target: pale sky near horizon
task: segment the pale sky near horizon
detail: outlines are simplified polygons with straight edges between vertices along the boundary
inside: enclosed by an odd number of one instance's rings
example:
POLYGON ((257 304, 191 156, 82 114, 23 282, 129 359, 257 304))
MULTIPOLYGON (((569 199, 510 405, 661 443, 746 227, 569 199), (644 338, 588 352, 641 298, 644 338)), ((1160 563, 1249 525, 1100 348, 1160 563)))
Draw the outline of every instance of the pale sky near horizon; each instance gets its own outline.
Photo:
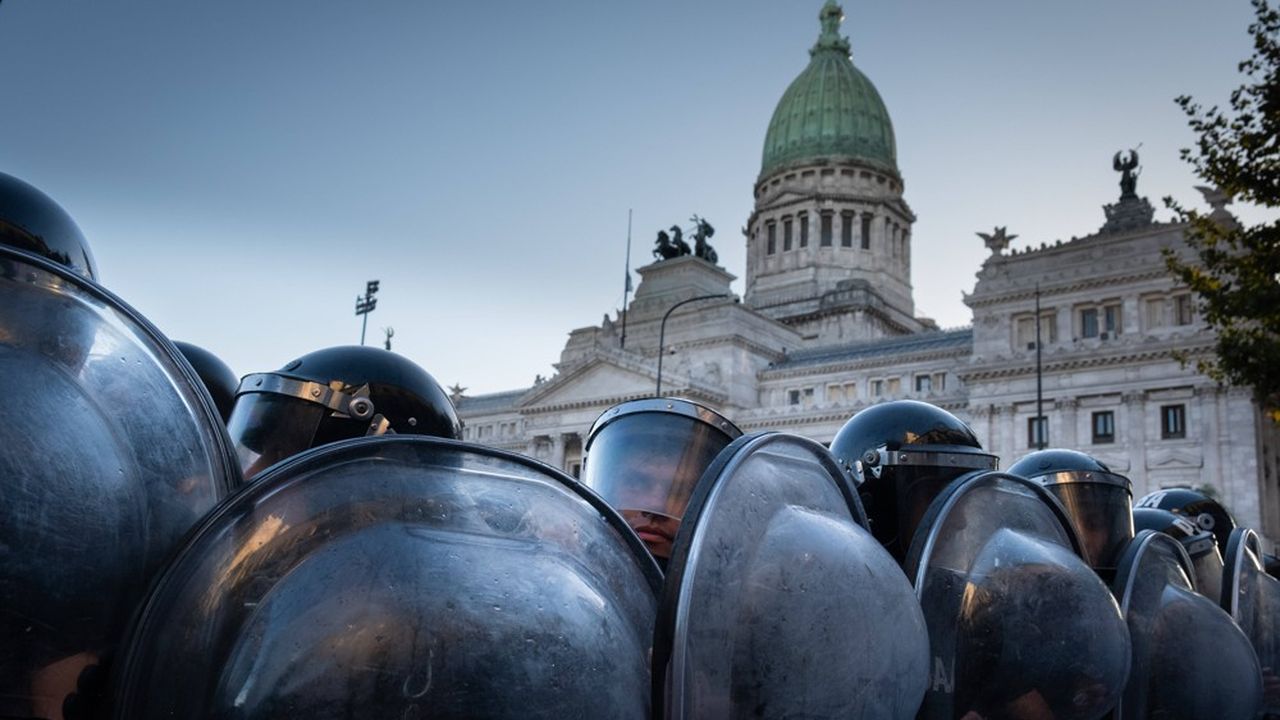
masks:
MULTIPOLYGON (((71 212, 91 241, 103 282, 174 338, 205 346, 242 374, 274 369, 306 351, 360 340, 352 305, 368 279, 380 279, 379 306, 369 320, 369 344, 382 343, 381 327, 395 327, 394 346, 448 385, 459 382, 473 394, 528 387, 536 374, 549 375, 569 332, 621 307, 628 208, 634 210, 632 268, 648 263, 655 232, 699 213, 713 222, 721 264, 738 277, 745 271, 743 237, 766 128, 775 103, 808 60, 822 0, 486 3, 313 1, 4 0, 0 13, 0 169, 41 187, 71 212)), ((918 313, 953 328, 971 319, 963 300, 987 252, 974 233, 1007 224, 1018 248, 1093 233, 1119 191, 1111 154, 1141 144, 1139 192, 1157 204, 1167 194, 1198 205, 1197 181, 1177 153, 1194 140, 1172 98, 1186 92, 1207 104, 1222 104, 1241 80, 1235 65, 1250 53, 1248 0, 1083 0, 1073 3, 850 0, 843 4, 855 63, 877 85, 894 122, 906 199, 919 217, 913 232, 913 280, 918 313)), ((1235 208, 1245 220, 1262 216, 1250 208, 1235 208)))

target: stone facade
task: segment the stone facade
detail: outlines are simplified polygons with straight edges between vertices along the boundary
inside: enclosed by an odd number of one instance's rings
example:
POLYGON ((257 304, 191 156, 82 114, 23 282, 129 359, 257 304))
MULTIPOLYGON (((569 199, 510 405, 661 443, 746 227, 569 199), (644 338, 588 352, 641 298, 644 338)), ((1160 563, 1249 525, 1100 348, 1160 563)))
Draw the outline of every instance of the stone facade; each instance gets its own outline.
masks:
MULTIPOLYGON (((1004 468, 1034 448, 1039 431, 1049 445, 1084 450, 1133 480, 1135 497, 1163 487, 1186 485, 1211 487, 1241 523, 1280 539, 1280 433, 1244 390, 1222 387, 1192 369, 1195 358, 1212 351, 1213 335, 1196 315, 1194 300, 1166 271, 1161 251, 1187 252, 1181 225, 1154 222, 1150 202, 1133 194, 1132 181, 1119 201, 1103 206, 1106 223, 1092 235, 1011 253, 1002 235, 986 238, 991 254, 979 269, 973 292, 962 298, 973 314, 972 327, 944 331, 915 314, 910 280, 913 212, 905 202, 891 147, 862 159, 848 152, 864 139, 850 138, 837 154, 766 165, 755 185, 755 208, 747 222, 745 295, 740 303, 731 293, 732 274, 699 258, 685 255, 639 268, 641 281, 627 309, 625 343, 620 315, 571 332, 553 377, 523 389, 477 397, 455 396, 468 440, 522 452, 577 475, 589 429, 598 416, 617 402, 654 395, 661 367, 662 394, 686 397, 713 407, 747 431, 782 429, 828 443, 847 419, 870 403, 911 397, 937 404, 967 421, 1004 468), (1039 381, 1043 421, 1037 421, 1037 377, 1039 381)), ((765 148, 787 146, 774 136, 779 113, 805 117, 790 106, 791 89, 781 102, 765 148)), ((804 101, 839 108, 857 104, 858 97, 825 100, 806 91, 804 101)), ((871 102, 880 138, 893 138, 885 109, 871 102)), ((832 42, 828 2, 821 44, 832 42)), ((870 84, 859 72, 855 91, 866 94, 870 84)), ((793 127, 785 142, 807 142, 793 127)), ((1230 223, 1230 216, 1216 205, 1215 218, 1230 223)))

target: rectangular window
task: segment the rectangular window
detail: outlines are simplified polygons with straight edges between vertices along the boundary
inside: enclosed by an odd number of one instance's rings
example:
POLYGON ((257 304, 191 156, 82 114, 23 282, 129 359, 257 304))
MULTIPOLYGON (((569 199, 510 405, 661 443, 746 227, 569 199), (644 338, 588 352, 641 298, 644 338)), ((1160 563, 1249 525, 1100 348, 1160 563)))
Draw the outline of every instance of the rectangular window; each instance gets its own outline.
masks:
POLYGON ((824 247, 829 247, 832 245, 833 227, 832 229, 833 219, 832 213, 824 212, 821 216, 820 241, 820 245, 824 247))
POLYGON ((836 384, 832 385, 828 385, 826 392, 826 400, 830 403, 835 403, 844 401, 843 386, 836 384))
MULTIPOLYGON (((1032 316, 1025 316, 1017 319, 1015 325, 1015 349, 1035 350, 1036 334, 1036 325, 1032 316)), ((1042 311, 1040 322, 1041 343, 1046 345, 1056 342, 1056 323, 1053 311, 1042 311)))
POLYGON ((857 383, 852 382, 844 384, 844 395, 845 399, 851 401, 856 400, 858 396, 857 387, 857 383))
POLYGON ((883 395, 883 381, 878 379, 870 381, 870 395, 873 397, 879 397, 883 395))
POLYGON ((801 213, 798 215, 799 225, 799 247, 804 248, 808 246, 809 234, 809 217, 807 213, 801 213))
POLYGON ((864 213, 862 217, 860 239, 861 250, 869 250, 871 246, 871 233, 872 213, 864 213))
POLYGON ((1161 407, 1161 435, 1163 439, 1185 438, 1186 431, 1185 405, 1179 404, 1177 405, 1167 405, 1161 407))
POLYGON ((1121 331, 1121 306, 1117 304, 1112 304, 1103 307, 1103 323, 1102 330, 1113 336, 1117 334, 1121 331))
POLYGON ((900 391, 901 383, 901 378, 889 378, 886 382, 886 392, 891 396, 897 395, 900 391))
POLYGON ((1174 298, 1174 312, 1176 324, 1180 326, 1190 325, 1193 321, 1193 310, 1191 296, 1188 294, 1179 295, 1174 298))
POLYGON ((791 217, 786 217, 783 221, 783 251, 791 251, 793 241, 792 237, 793 225, 791 217))
POLYGON ((915 391, 918 393, 927 393, 931 391, 932 385, 932 378, 928 375, 915 375, 915 391))
POLYGON ((776 224, 770 221, 767 225, 767 254, 771 255, 776 253, 776 224))
POLYGON ((1092 440, 1093 444, 1100 444, 1113 443, 1115 440, 1114 419, 1114 415, 1113 411, 1100 411, 1092 413, 1092 440))
POLYGON ((1165 325, 1165 299, 1157 297, 1146 299, 1144 303, 1144 320, 1148 329, 1161 327, 1165 325))
POLYGON ((800 390, 790 390, 788 394, 789 404, 792 405, 800 405, 800 390))
POLYGON ((1098 312, 1096 308, 1083 309, 1080 314, 1081 326, 1081 336, 1085 338, 1092 338, 1097 337, 1099 333, 1098 318, 1098 312))
POLYGON ((848 212, 841 213, 842 223, 841 243, 842 247, 852 247, 854 213, 848 212))
POLYGON ((803 390, 802 400, 804 407, 810 407, 814 404, 815 394, 815 390, 812 386, 803 390))
POLYGON ((1048 446, 1048 417, 1040 416, 1028 418, 1028 448, 1038 448, 1048 446))
POLYGON ((932 386, 937 392, 945 391, 946 385, 945 381, 946 375, 945 371, 940 373, 934 373, 933 377, 932 386))

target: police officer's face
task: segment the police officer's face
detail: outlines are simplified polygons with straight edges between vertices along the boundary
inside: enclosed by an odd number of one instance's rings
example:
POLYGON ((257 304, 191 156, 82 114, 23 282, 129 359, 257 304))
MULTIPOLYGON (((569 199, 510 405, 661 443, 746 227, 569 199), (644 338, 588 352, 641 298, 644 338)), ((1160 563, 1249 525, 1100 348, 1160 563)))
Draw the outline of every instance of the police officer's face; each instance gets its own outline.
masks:
POLYGON ((670 558, 674 540, 680 525, 680 519, 660 513, 638 510, 624 510, 620 512, 628 523, 655 557, 665 560, 670 558))

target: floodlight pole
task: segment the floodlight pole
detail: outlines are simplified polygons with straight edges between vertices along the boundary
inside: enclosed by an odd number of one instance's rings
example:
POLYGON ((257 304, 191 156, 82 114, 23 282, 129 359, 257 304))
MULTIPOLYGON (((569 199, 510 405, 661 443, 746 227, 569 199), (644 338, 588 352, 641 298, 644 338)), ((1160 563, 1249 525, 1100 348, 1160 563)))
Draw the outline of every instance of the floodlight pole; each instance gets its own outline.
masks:
POLYGON ((661 397, 662 370, 665 340, 665 325, 672 312, 683 305, 697 301, 721 298, 733 298, 732 293, 720 293, 693 297, 679 302, 670 307, 663 316, 660 326, 660 335, 658 351, 658 359, 655 397, 661 397))
POLYGON ((355 314, 363 317, 360 343, 362 347, 365 343, 368 314, 376 308, 377 301, 374 296, 379 290, 379 280, 372 280, 367 282, 366 287, 366 293, 362 296, 357 296, 355 306, 355 314))

